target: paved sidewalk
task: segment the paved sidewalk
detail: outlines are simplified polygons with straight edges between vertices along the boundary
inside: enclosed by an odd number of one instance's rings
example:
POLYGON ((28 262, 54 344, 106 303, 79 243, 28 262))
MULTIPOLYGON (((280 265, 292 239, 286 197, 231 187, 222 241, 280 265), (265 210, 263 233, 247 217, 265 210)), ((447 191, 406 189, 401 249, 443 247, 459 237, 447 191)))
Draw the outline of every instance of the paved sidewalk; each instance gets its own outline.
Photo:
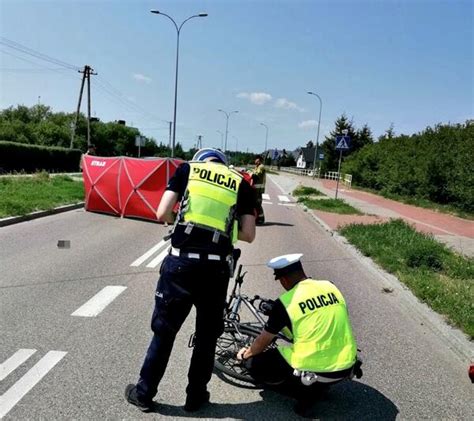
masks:
MULTIPOLYGON (((387 221, 391 218, 401 218, 411 224, 418 231, 431 234, 440 241, 462 254, 467 256, 474 257, 474 221, 468 220, 431 210, 405 204, 373 194, 353 189, 340 183, 338 197, 366 214, 362 216, 352 215, 343 215, 315 210, 312 212, 332 230, 336 230, 340 227, 351 223, 374 223, 387 221)), ((281 173, 280 177, 288 178, 291 183, 283 183, 288 189, 299 184, 316 188, 328 196, 335 198, 336 181, 313 179, 311 177, 301 176, 285 173, 281 173)))

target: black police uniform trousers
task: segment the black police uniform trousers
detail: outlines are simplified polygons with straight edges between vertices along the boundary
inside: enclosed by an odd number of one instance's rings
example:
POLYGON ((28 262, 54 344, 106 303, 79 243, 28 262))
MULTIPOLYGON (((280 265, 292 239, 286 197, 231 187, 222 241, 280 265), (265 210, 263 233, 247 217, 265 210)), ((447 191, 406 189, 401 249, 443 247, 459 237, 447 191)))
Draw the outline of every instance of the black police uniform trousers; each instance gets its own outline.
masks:
POLYGON ((229 267, 225 261, 202 260, 168 255, 163 262, 161 268, 155 295, 155 307, 151 323, 151 327, 154 334, 150 344, 142 367, 137 385, 137 393, 140 399, 147 401, 152 399, 156 395, 158 387, 166 368, 176 335, 194 305, 196 309, 195 344, 188 373, 188 384, 186 391, 188 395, 201 396, 206 390, 206 386, 212 375, 216 343, 223 330, 223 315, 229 278, 229 267))
MULTIPOLYGON (((308 386, 303 385, 299 377, 292 374, 294 370, 286 361, 277 349, 272 348, 247 360, 245 364, 253 378, 259 383, 261 383, 274 390, 281 393, 292 397, 302 402, 311 402, 320 395, 326 393, 329 387, 338 382, 330 383, 314 383, 308 386)), ((336 373, 321 373, 327 376, 337 378, 350 374, 351 369, 347 369, 336 373)))

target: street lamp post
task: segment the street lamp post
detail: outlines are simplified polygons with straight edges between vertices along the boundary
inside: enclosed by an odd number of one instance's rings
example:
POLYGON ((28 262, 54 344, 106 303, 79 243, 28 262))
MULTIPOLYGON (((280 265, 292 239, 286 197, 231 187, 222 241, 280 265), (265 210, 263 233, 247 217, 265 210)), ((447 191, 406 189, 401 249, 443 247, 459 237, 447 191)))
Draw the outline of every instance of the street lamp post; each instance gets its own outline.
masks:
MULTIPOLYGON (((313 169, 313 178, 314 178, 316 171, 317 154, 319 146, 319 137, 320 127, 322 108, 322 101, 319 95, 315 93, 309 91, 308 94, 316 96, 319 99, 320 103, 319 117, 318 124, 317 136, 315 152, 314 156, 313 169)), ((318 165, 318 171, 319 169, 319 163, 318 165)))
POLYGON ((206 13, 200 13, 196 15, 191 16, 186 19, 178 26, 173 18, 168 15, 157 10, 151 10, 151 13, 158 14, 166 17, 172 21, 176 29, 177 33, 176 63, 175 76, 175 82, 174 105, 173 130, 171 157, 174 157, 175 146, 176 132, 176 125, 177 103, 177 96, 178 74, 179 52, 179 38, 181 29, 184 24, 189 20, 193 18, 200 17, 205 17, 209 15, 206 13))
POLYGON ((264 126, 266 129, 265 147, 264 153, 266 154, 267 150, 268 134, 268 130, 269 130, 267 125, 263 123, 260 123, 260 125, 264 126))
POLYGON ((222 131, 218 130, 216 130, 221 136, 221 149, 225 148, 224 147, 224 133, 222 131))
POLYGON ((226 118, 226 123, 225 140, 224 149, 224 153, 226 153, 227 149, 228 128, 229 119, 230 115, 234 113, 238 113, 238 111, 236 110, 229 112, 227 112, 221 109, 218 109, 219 112, 223 112, 225 114, 226 118))

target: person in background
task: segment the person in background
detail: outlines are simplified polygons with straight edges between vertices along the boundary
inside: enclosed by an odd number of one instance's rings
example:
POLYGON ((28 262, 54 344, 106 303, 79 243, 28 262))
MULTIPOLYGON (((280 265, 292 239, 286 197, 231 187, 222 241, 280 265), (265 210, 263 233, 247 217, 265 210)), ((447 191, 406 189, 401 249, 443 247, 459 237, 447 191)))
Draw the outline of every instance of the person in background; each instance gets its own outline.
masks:
POLYGON ((253 181, 253 186, 256 190, 257 196, 257 214, 256 225, 263 225, 265 221, 265 218, 262 203, 263 199, 262 196, 265 191, 266 175, 266 170, 263 161, 262 157, 258 156, 255 161, 255 169, 251 172, 253 181))
POLYGON ((303 417, 311 407, 317 395, 330 385, 349 378, 362 376, 361 363, 357 357, 357 347, 350 322, 345 299, 337 287, 331 282, 324 280, 314 280, 306 275, 300 261, 302 254, 291 254, 276 257, 268 262, 267 266, 273 269, 275 279, 279 281, 286 291, 274 302, 265 327, 249 348, 241 348, 236 357, 244 361, 251 375, 259 382, 291 392, 298 399, 294 410, 303 417), (268 348, 277 334, 282 331, 293 339, 291 346, 279 346, 275 348, 268 348))
POLYGON ((255 239, 255 192, 239 173, 226 167, 226 156, 219 150, 207 148, 198 151, 190 163, 182 163, 171 178, 157 210, 157 219, 162 222, 175 223, 171 238, 171 248, 161 267, 155 297, 155 308, 151 323, 153 334, 137 384, 129 384, 124 392, 126 400, 145 412, 151 410, 158 386, 166 369, 176 335, 194 305, 196 309, 195 343, 188 374, 187 396, 184 409, 189 412, 196 411, 209 402, 210 395, 207 389, 214 365, 214 357, 217 338, 222 334, 224 326, 223 316, 228 284, 234 265, 234 244, 238 239, 250 243, 255 239), (176 203, 180 203, 177 216, 174 212, 176 203))
POLYGON ((96 150, 95 145, 91 144, 88 147, 87 151, 81 156, 80 163, 80 169, 82 172, 84 165, 83 161, 85 156, 87 155, 96 156, 96 150))

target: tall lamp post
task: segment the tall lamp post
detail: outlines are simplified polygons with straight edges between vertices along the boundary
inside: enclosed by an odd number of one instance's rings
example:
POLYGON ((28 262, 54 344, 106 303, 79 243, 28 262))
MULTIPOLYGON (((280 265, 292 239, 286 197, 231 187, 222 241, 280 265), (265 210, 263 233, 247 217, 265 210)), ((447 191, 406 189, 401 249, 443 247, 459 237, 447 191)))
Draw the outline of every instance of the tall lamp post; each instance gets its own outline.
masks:
MULTIPOLYGON (((319 137, 320 127, 322 108, 322 101, 319 95, 315 93, 309 91, 308 94, 316 96, 319 99, 320 103, 319 117, 318 124, 317 136, 315 152, 314 156, 313 171, 313 178, 314 178, 316 171, 317 154, 319 146, 319 137)), ((319 169, 319 163, 318 165, 318 171, 319 169)))
POLYGON ((221 146, 220 146, 222 150, 224 147, 224 133, 220 130, 216 130, 221 136, 221 146))
POLYGON ((209 15, 206 13, 200 13, 196 15, 191 16, 186 19, 178 26, 174 19, 168 15, 157 10, 151 10, 151 13, 158 14, 166 17, 171 20, 175 27, 177 32, 177 39, 176 58, 175 81, 174 106, 173 129, 171 157, 174 157, 175 148, 176 130, 177 99, 178 74, 179 52, 179 38, 181 29, 184 24, 188 21, 193 18, 200 17, 205 17, 209 15))
POLYGON ((218 111, 224 113, 226 117, 226 125, 225 138, 224 149, 224 153, 226 153, 227 149, 228 127, 229 119, 230 115, 234 113, 238 113, 238 111, 236 110, 229 112, 227 112, 221 109, 218 109, 218 111))
POLYGON ((260 125, 264 126, 266 129, 265 147, 264 153, 268 152, 267 151, 268 134, 268 130, 269 130, 267 125, 263 123, 260 123, 260 125))

